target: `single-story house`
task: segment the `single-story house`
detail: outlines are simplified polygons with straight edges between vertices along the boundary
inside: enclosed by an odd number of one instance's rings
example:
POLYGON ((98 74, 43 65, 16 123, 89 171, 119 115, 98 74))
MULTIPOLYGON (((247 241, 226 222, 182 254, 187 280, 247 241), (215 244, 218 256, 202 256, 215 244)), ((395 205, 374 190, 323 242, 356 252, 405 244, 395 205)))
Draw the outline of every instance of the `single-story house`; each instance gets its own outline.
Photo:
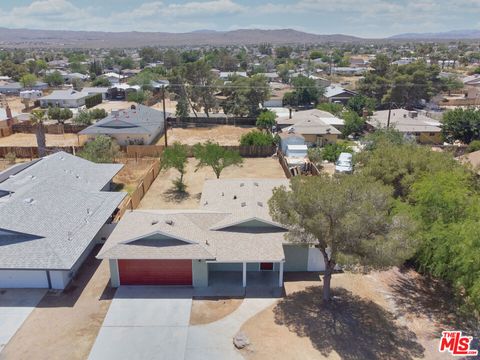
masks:
POLYGON ((234 71, 232 72, 220 72, 219 75, 220 79, 224 80, 228 80, 232 77, 234 76, 238 76, 246 78, 248 77, 247 73, 242 71, 234 71))
POLYGON ((117 73, 111 72, 109 72, 102 75, 100 76, 107 78, 110 82, 112 85, 117 84, 119 84, 122 80, 126 78, 126 76, 121 75, 117 73))
MULTIPOLYGON (((114 111, 105 118, 79 132, 80 135, 87 135, 90 140, 99 135, 106 135, 115 139, 119 145, 133 145, 131 144, 146 145, 151 144, 157 137, 164 133, 164 112, 142 105, 135 105, 134 108, 114 111)), ((166 114, 167 119, 171 114, 166 114)))
POLYGON ((10 107, 8 106, 5 108, 0 108, 0 129, 4 128, 8 128, 13 124, 16 122, 16 116, 18 116, 18 114, 11 111, 10 107))
POLYGON ((332 73, 342 75, 360 76, 363 75, 367 70, 367 69, 362 67, 333 67, 332 69, 332 73))
POLYGON ((84 87, 82 90, 82 92, 86 93, 89 95, 101 94, 102 95, 102 99, 105 100, 109 98, 109 88, 107 87, 84 87))
POLYGON ((115 287, 122 285, 183 285, 197 287, 214 286, 228 278, 228 282, 233 286, 246 287, 252 278, 260 278, 271 286, 283 286, 283 273, 298 271, 321 271, 325 269, 323 258, 319 250, 313 247, 289 242, 285 237, 287 230, 280 224, 273 221, 269 214, 268 201, 275 187, 288 185, 288 179, 217 179, 205 181, 199 209, 187 210, 138 210, 126 213, 108 239, 98 255, 98 259, 108 259, 110 265, 111 285, 115 287))
POLYGON ((467 76, 462 79, 463 84, 466 86, 480 87, 480 74, 472 74, 474 75, 467 76))
POLYGON ((72 89, 70 90, 54 90, 50 95, 44 96, 40 98, 40 106, 43 108, 51 107, 72 108, 77 108, 85 105, 85 99, 91 95, 85 92, 80 92, 72 89))
POLYGON ((79 73, 67 73, 63 75, 63 77, 65 82, 70 83, 73 81, 71 80, 78 80, 85 81, 89 79, 89 75, 87 75, 79 73))
POLYGON ((0 288, 40 288, 65 289, 95 245, 103 241, 112 230, 111 217, 126 194, 121 192, 110 192, 112 179, 124 165, 117 164, 97 164, 63 152, 59 152, 40 159, 16 165, 0 173, 0 288))
POLYGON ((326 87, 323 96, 328 102, 335 103, 341 103, 345 105, 346 105, 349 99, 359 94, 356 93, 356 92, 346 89, 339 85, 333 84, 329 85, 331 86, 326 87))
POLYGON ((344 123, 342 119, 336 117, 332 114, 328 112, 316 109, 315 109, 293 112, 288 116, 282 116, 277 119, 277 126, 284 132, 302 135, 305 140, 305 144, 311 146, 315 145, 320 146, 336 142, 341 133, 344 123))
POLYGON ((18 82, 13 82, 1 81, 0 84, 0 94, 13 95, 11 94, 16 95, 18 94, 24 89, 22 85, 18 82))
MULTIPOLYGON (((405 109, 395 109, 391 110, 389 126, 396 129, 406 137, 409 138, 413 138, 418 142, 424 144, 442 144, 441 123, 424 115, 420 114, 416 111, 409 111, 405 109)), ((388 116, 389 110, 376 111, 367 121, 367 124, 370 129, 386 128, 388 124, 388 116)))
POLYGON ((257 75, 261 75, 265 77, 270 82, 281 82, 281 78, 277 72, 269 72, 267 73, 260 73, 257 75))

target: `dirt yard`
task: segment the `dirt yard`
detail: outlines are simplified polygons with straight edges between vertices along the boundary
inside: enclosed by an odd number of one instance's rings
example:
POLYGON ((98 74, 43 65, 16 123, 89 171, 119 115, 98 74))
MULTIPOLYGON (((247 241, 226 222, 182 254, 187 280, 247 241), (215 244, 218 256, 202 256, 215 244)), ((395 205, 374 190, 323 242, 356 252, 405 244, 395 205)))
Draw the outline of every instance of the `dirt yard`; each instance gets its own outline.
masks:
POLYGON ((121 171, 113 178, 113 182, 117 185, 117 191, 126 191, 131 194, 136 188, 144 176, 153 164, 155 160, 141 159, 136 160, 132 159, 125 159, 124 161, 120 161, 124 164, 124 166, 121 171))
POLYGON ((190 325, 198 325, 207 324, 221 319, 233 312, 240 306, 244 299, 224 298, 193 298, 190 320, 190 325))
MULTIPOLYGON (((205 178, 213 179, 215 176, 211 168, 202 168, 195 172, 196 160, 193 158, 189 158, 185 180, 187 187, 187 195, 179 197, 177 193, 172 190, 173 186, 171 181, 178 177, 178 172, 174 169, 170 169, 166 171, 162 171, 156 179, 140 203, 139 209, 194 209, 198 207, 205 178)), ((226 168, 221 174, 221 178, 285 178, 284 173, 277 159, 269 158, 245 158, 242 168, 234 166, 226 168)))
MULTIPOLYGON (((198 143, 202 143, 210 140, 226 146, 238 146, 241 135, 250 132, 254 127, 240 127, 228 125, 218 125, 220 126, 189 128, 172 128, 167 131, 167 138, 169 143, 178 142, 188 145, 194 145, 198 143)), ((156 144, 159 145, 164 145, 164 137, 161 137, 156 144)))
POLYGON ((301 280, 298 274, 287 274, 285 283, 286 297, 274 305, 250 319, 243 325, 242 329, 250 339, 251 345, 241 352, 249 360, 272 358, 281 360, 294 359, 432 359, 451 359, 451 355, 442 354, 437 351, 441 329, 458 329, 474 331, 479 325, 460 325, 455 322, 459 318, 452 312, 451 295, 442 287, 412 271, 401 272, 397 269, 383 272, 375 272, 369 275, 353 274, 337 274, 332 277, 335 299, 329 307, 322 306, 321 283, 318 279, 318 274, 306 280, 301 280))
MULTIPOLYGON (((35 134, 16 133, 6 137, 0 138, 0 146, 25 147, 30 147, 37 146, 36 138, 35 134)), ((75 134, 46 134, 46 146, 79 146, 84 143, 83 139, 75 134)))
POLYGON ((69 288, 62 293, 50 292, 44 297, 0 354, 0 359, 35 359, 39 360, 70 359, 82 360, 87 358, 102 324, 115 290, 109 287, 109 271, 108 262, 102 262, 94 257, 101 247, 96 247, 79 271, 79 277, 73 280, 69 288))

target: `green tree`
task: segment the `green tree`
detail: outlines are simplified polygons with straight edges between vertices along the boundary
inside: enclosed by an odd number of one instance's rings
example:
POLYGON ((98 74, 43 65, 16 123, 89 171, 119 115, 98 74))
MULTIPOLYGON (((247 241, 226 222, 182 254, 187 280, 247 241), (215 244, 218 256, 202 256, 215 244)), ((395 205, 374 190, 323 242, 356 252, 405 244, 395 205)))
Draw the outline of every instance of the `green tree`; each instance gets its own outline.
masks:
POLYGON ((473 108, 468 108, 466 109, 460 108, 446 111, 443 116, 442 125, 442 133, 444 138, 447 142, 452 143, 457 140, 467 144, 475 140, 480 140, 480 110, 473 108))
POLYGON ((64 84, 64 79, 60 72, 59 71, 55 71, 45 76, 44 80, 51 86, 56 87, 54 86, 59 86, 64 84))
POLYGON ((179 178, 175 179, 173 182, 175 188, 177 192, 181 193, 185 193, 187 187, 184 181, 184 176, 186 172, 186 167, 188 159, 188 149, 186 145, 183 145, 178 142, 174 142, 170 147, 165 148, 161 156, 161 169, 168 169, 173 168, 177 170, 180 174, 179 178))
POLYGON ((20 80, 21 85, 25 88, 29 88, 33 87, 36 83, 37 81, 37 77, 33 74, 26 74, 22 76, 20 80))
POLYGON ((292 80, 294 88, 294 92, 297 98, 297 103, 302 106, 309 105, 313 103, 315 106, 319 103, 320 97, 323 93, 323 89, 318 87, 315 80, 304 76, 300 75, 292 80))
POLYGON ((150 91, 138 90, 140 91, 132 91, 128 93, 127 97, 127 101, 135 102, 139 104, 143 104, 145 103, 151 98, 152 94, 150 91))
POLYGON ((331 177, 326 175, 310 177, 294 177, 288 190, 284 187, 274 189, 272 197, 269 201, 270 213, 273 219, 289 229, 286 236, 290 241, 312 245, 320 250, 324 258, 325 270, 323 281, 323 301, 331 301, 330 291, 332 274, 337 264, 346 265, 361 265, 378 268, 401 264, 415 253, 415 245, 409 236, 413 229, 413 222, 405 215, 395 213, 391 196, 391 189, 377 181, 357 175, 331 177))
POLYGON ((275 144, 274 143, 274 139, 273 137, 270 133, 266 133, 255 130, 253 130, 249 132, 241 135, 240 140, 240 145, 243 146, 267 146, 275 144))
POLYGON ((363 117, 359 116, 355 111, 349 110, 351 111, 344 111, 341 116, 344 121, 344 126, 342 130, 342 135, 346 137, 352 134, 358 134, 362 133, 365 125, 365 121, 363 117))
POLYGON ((353 153, 353 150, 347 145, 343 143, 336 143, 332 144, 328 144, 323 147, 322 151, 322 155, 323 159, 328 160, 326 161, 334 162, 338 159, 339 155, 343 152, 353 153))
POLYGON ((347 108, 355 112, 360 116, 363 116, 363 112, 364 110, 370 115, 375 109, 376 104, 375 99, 369 98, 363 95, 357 95, 351 98, 350 98, 347 104, 347 108))
POLYGON ((318 104, 316 108, 320 110, 328 112, 334 115, 335 116, 341 116, 341 114, 344 110, 344 106, 341 104, 335 103, 330 103, 328 102, 324 103, 318 104))
POLYGON ((271 131, 272 127, 275 126, 276 122, 276 113, 270 110, 265 110, 261 112, 257 118, 256 124, 257 128, 262 129, 269 131, 271 131))
POLYGON ((226 99, 222 106, 225 114, 232 114, 236 116, 247 116, 256 117, 260 111, 260 105, 270 97, 270 89, 266 78, 262 75, 256 74, 249 78, 246 78, 238 76, 233 77, 229 86, 224 89, 224 92, 227 98, 226 99))
POLYGON ((319 168, 322 166, 323 157, 322 150, 324 149, 317 147, 313 148, 310 148, 307 150, 307 154, 309 161, 319 168))
POLYGON ((99 76, 92 82, 92 86, 97 87, 110 87, 111 85, 110 81, 105 77, 99 76))
POLYGON ((105 135, 99 135, 93 140, 86 143, 83 148, 78 154, 78 156, 90 161, 97 163, 110 163, 114 162, 119 153, 119 147, 115 140, 105 135))
POLYGON ((45 116, 45 111, 43 110, 37 109, 32 111, 32 116, 31 121, 32 125, 34 125, 39 158, 40 157, 44 157, 46 154, 46 140, 44 124, 45 116))
POLYGON ((193 150, 194 155, 198 162, 196 166, 196 170, 206 166, 211 167, 218 179, 224 168, 231 166, 239 166, 244 162, 238 151, 228 150, 216 143, 214 143, 209 141, 203 144, 198 144, 194 145, 193 150))

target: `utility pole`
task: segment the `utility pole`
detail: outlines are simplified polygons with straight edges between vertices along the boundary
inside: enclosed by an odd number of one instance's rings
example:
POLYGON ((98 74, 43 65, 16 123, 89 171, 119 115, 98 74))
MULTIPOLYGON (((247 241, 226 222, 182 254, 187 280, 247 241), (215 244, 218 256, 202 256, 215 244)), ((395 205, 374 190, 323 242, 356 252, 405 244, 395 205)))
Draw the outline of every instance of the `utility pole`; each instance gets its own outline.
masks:
POLYGON ((162 95, 163 109, 164 127, 164 134, 165 148, 168 147, 167 134, 167 121, 166 114, 165 95, 165 85, 163 85, 162 88, 162 95))

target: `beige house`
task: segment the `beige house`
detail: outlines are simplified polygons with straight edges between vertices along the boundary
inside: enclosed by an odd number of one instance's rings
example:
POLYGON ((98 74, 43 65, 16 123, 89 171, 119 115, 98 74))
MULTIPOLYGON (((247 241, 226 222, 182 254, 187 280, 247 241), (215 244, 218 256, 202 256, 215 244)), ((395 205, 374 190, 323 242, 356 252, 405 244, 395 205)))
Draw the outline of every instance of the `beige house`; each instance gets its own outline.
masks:
POLYGON ((391 111, 389 122, 389 110, 378 111, 373 114, 367 122, 370 129, 374 129, 390 127, 396 129, 406 137, 413 138, 419 143, 424 144, 442 144, 441 124, 438 121, 421 114, 416 111, 409 111, 405 109, 395 109, 391 111))

